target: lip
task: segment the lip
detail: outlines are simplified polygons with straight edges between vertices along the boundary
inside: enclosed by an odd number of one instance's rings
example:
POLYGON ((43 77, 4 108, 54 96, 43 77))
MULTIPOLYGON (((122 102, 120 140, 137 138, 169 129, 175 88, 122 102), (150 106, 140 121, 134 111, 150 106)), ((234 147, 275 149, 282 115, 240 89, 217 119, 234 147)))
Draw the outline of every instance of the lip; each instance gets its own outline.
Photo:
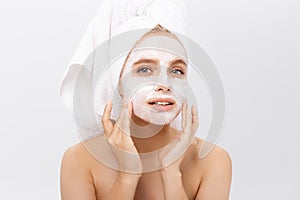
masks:
POLYGON ((153 109, 157 111, 164 112, 166 112, 172 110, 176 105, 176 101, 172 98, 152 98, 148 100, 148 106, 149 106, 153 109))

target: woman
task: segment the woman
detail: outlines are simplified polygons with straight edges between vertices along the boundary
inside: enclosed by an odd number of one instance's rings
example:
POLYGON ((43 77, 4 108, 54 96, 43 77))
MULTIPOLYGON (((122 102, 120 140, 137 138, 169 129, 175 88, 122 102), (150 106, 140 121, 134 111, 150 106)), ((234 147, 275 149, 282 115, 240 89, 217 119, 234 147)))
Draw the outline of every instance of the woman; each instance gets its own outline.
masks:
POLYGON ((177 37, 159 25, 151 31, 145 34, 136 44, 128 55, 120 73, 119 92, 123 99, 122 109, 116 122, 110 120, 110 114, 113 106, 111 102, 106 105, 102 119, 104 134, 75 145, 68 149, 65 153, 62 161, 61 174, 61 192, 63 200, 69 200, 124 199, 128 200, 133 199, 153 199, 182 200, 186 199, 207 200, 228 200, 231 180, 231 161, 227 151, 217 146, 203 159, 198 159, 199 149, 203 141, 199 138, 193 137, 198 126, 198 116, 196 107, 189 105, 182 95, 182 90, 187 80, 187 58, 184 54, 184 48, 177 37), (171 39, 181 47, 179 55, 159 49, 152 49, 146 48, 148 43, 157 38, 171 39), (96 151, 106 152, 107 157, 113 157, 118 167, 110 167, 89 153, 88 148, 92 148, 96 151), (162 149, 156 156, 160 167, 156 168, 153 163, 145 161, 140 155, 144 153, 155 152, 162 149), (169 124, 181 113, 182 119, 181 124, 182 130, 175 129, 169 124), (152 131, 145 133, 144 127, 152 131))

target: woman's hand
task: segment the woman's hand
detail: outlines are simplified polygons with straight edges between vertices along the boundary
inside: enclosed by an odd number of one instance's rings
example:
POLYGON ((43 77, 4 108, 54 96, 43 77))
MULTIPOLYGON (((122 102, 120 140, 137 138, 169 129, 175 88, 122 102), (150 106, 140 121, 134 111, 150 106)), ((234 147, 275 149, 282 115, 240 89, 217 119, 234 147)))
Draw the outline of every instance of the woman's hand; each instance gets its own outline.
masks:
POLYGON ((182 175, 180 169, 181 164, 184 157, 185 152, 191 144, 194 138, 194 135, 198 127, 198 114, 196 109, 193 105, 189 110, 187 103, 184 103, 182 113, 182 131, 175 136, 172 141, 162 153, 160 156, 160 161, 163 167, 161 171, 164 189, 164 196, 166 200, 172 199, 173 200, 187 200, 188 198, 184 189, 182 179, 182 175), (174 158, 178 158, 173 164, 174 158))
POLYGON ((191 143, 194 138, 194 135, 199 125, 198 118, 198 113, 195 107, 193 105, 190 110, 186 102, 183 104, 182 113, 182 119, 181 123, 182 129, 177 135, 175 135, 171 142, 161 154, 160 156, 160 160, 161 166, 168 166, 162 169, 163 171, 167 170, 171 170, 171 169, 175 171, 180 172, 180 166, 184 156, 185 150, 187 150, 191 143), (180 158, 178 158, 175 162, 171 164, 172 161, 174 161, 174 157, 178 157, 180 154, 180 158))
POLYGON ((142 163, 137 150, 131 137, 130 136, 130 124, 132 112, 132 102, 126 100, 123 104, 120 114, 115 124, 113 124, 110 119, 110 116, 112 108, 112 102, 109 102, 106 106, 103 113, 102 122, 104 129, 104 133, 109 143, 113 153, 118 162, 119 168, 120 171, 124 172, 140 174, 142 173, 142 163))

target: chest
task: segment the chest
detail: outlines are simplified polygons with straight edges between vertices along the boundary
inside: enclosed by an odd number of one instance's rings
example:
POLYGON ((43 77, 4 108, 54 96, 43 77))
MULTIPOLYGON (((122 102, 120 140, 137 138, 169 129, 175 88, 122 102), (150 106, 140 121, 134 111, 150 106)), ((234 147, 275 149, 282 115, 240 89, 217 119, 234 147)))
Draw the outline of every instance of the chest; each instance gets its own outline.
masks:
MULTIPOLYGON (((159 171, 148 173, 143 174, 138 183, 135 194, 134 200, 159 200, 164 199, 164 185, 163 187, 161 176, 159 171)), ((106 173, 105 172, 106 177, 110 177, 111 178, 106 178, 99 174, 99 176, 95 177, 95 185, 97 193, 97 199, 101 199, 108 194, 115 181, 117 177, 117 173, 111 171, 106 173)), ((183 174, 182 180, 184 187, 185 191, 189 199, 194 199, 197 192, 199 182, 198 179, 197 174, 193 174, 188 172, 183 174)))
POLYGON ((159 172, 154 172, 150 173, 147 173, 142 175, 137 186, 134 200, 157 200, 164 199, 164 191, 161 177, 159 172))

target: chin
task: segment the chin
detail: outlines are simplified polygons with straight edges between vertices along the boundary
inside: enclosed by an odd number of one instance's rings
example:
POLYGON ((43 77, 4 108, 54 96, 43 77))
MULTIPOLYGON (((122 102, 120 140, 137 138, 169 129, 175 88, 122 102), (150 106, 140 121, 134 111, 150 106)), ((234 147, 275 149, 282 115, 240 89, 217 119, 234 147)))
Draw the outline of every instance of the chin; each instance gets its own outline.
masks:
POLYGON ((133 107, 133 111, 134 115, 145 122, 145 123, 159 125, 168 125, 172 123, 170 122, 173 122, 179 113, 180 112, 180 108, 175 109, 171 111, 157 112, 157 111, 150 108, 146 105, 141 109, 133 107))

